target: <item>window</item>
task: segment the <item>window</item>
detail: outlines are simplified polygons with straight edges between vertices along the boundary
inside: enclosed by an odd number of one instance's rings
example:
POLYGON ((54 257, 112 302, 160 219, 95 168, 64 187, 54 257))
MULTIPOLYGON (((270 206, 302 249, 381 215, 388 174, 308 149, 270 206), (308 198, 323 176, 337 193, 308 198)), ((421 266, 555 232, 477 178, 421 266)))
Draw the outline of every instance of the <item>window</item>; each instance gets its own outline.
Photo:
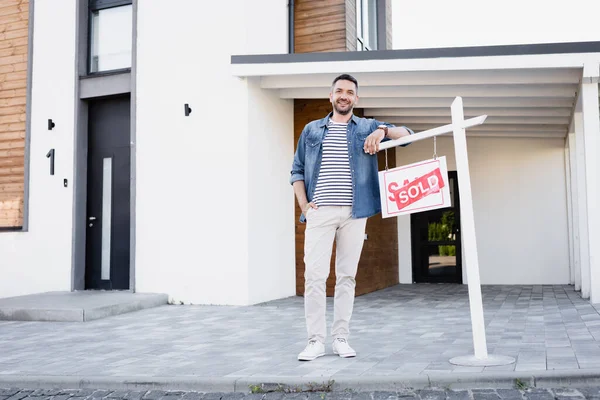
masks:
POLYGON ((131 67, 132 54, 132 27, 133 9, 131 1, 117 0, 90 0, 90 64, 89 69, 91 73, 123 69, 131 67))
POLYGON ((357 4, 357 51, 370 50, 377 50, 377 5, 376 7, 377 0, 356 0, 357 4))

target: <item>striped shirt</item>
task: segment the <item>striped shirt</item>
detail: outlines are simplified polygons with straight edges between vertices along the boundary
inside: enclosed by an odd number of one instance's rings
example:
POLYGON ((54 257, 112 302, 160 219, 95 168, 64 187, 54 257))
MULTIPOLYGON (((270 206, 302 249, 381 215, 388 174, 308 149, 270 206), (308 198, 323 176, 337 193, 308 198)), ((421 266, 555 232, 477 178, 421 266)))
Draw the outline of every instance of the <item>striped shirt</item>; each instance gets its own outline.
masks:
POLYGON ((314 195, 313 202, 318 206, 352 206, 353 196, 351 171, 349 161, 347 139, 347 123, 337 123, 330 120, 328 126, 328 131, 323 141, 323 150, 321 166, 314 195))

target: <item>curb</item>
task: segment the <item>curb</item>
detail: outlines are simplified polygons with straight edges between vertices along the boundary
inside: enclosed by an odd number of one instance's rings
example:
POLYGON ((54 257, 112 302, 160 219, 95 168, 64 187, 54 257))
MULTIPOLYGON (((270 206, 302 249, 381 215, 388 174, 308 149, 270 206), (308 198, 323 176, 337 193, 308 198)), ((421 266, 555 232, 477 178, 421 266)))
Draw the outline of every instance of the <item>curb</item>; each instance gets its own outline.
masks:
POLYGON ((523 388, 550 388, 600 386, 600 369, 554 371, 467 373, 408 374, 381 376, 347 377, 316 376, 312 377, 292 377, 258 376, 231 378, 219 377, 179 376, 167 377, 83 376, 21 375, 0 375, 0 387, 12 387, 26 389, 50 388, 65 389, 157 390, 176 390, 195 391, 207 393, 216 392, 226 393, 233 392, 250 393, 251 385, 263 392, 269 392, 286 390, 319 391, 342 391, 349 390, 359 392, 386 391, 399 391, 409 389, 441 388, 445 389, 514 388, 517 383, 523 388))

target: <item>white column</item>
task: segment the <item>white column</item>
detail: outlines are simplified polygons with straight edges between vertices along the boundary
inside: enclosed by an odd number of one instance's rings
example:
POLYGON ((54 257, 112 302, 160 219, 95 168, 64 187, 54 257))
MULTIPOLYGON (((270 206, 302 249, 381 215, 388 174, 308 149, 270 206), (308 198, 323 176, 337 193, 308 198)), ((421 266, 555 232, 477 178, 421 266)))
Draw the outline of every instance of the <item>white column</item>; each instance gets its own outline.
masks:
POLYGON ((579 193, 577 168, 576 139, 574 124, 572 124, 568 138, 570 185, 570 191, 568 194, 571 200, 572 231, 573 263, 573 281, 576 291, 581 291, 581 269, 580 236, 579 193))
POLYGON ((600 155, 600 120, 598 83, 600 75, 600 63, 584 64, 584 72, 581 86, 582 112, 585 159, 586 188, 588 244, 589 259, 587 277, 583 274, 581 279, 588 278, 588 283, 582 281, 582 287, 587 287, 591 303, 600 303, 600 249, 598 245, 600 241, 600 213, 599 206, 600 202, 599 183, 600 175, 598 171, 600 164, 597 159, 600 155))
POLYGON ((565 148, 564 152, 565 156, 565 181, 566 185, 567 201, 568 235, 569 255, 569 283, 573 285, 575 281, 574 252, 573 215, 572 195, 570 157, 569 134, 565 141, 565 148))
POLYGON ((589 249, 588 224, 586 178, 586 167, 584 137, 583 126, 582 103, 581 95, 579 97, 574 115, 575 137, 575 151, 577 184, 577 199, 579 234, 579 248, 580 270, 579 278, 581 294, 582 298, 589 298, 589 249))

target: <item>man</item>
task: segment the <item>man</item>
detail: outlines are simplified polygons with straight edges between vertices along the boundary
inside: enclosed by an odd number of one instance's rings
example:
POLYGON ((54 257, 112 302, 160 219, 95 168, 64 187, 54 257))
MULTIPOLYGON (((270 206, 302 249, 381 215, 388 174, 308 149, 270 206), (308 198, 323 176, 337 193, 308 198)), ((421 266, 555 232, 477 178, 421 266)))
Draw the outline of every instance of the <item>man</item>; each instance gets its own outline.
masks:
POLYGON ((333 340, 333 352, 341 357, 353 357, 357 354, 348 343, 349 327, 354 301, 357 269, 363 245, 367 218, 381 212, 378 178, 377 151, 382 140, 396 139, 413 133, 409 129, 386 124, 373 119, 360 118, 353 115, 353 109, 358 101, 358 81, 353 77, 344 73, 334 79, 330 95, 333 111, 323 119, 310 122, 305 126, 299 139, 292 167, 290 180, 302 213, 300 221, 307 223, 305 234, 305 291, 304 296, 308 343, 305 349, 298 355, 299 360, 310 361, 325 354, 326 321, 326 281, 329 275, 333 240, 336 239, 336 281, 334 301, 334 319, 331 333, 333 340))

